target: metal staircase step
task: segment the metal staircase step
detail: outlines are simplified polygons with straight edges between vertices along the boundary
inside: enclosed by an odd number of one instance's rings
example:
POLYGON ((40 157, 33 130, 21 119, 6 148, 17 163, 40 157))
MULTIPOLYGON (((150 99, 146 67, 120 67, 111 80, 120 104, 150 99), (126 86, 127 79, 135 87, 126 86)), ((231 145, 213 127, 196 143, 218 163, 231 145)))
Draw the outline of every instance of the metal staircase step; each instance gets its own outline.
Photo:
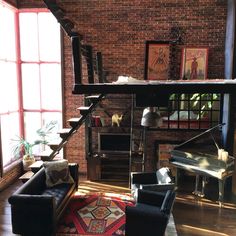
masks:
POLYGON ((89 106, 82 106, 77 109, 80 110, 80 114, 83 116, 86 116, 90 111, 91 107, 89 106))
POLYGON ((43 151, 37 154, 38 157, 40 157, 41 161, 52 161, 52 159, 55 160, 61 159, 61 156, 59 156, 59 150, 58 152, 48 150, 44 150, 46 151, 43 151), (55 152, 55 156, 52 158, 51 159, 51 154, 54 152, 55 152))
POLYGON ((76 128, 81 122, 82 125, 83 117, 82 115, 81 117, 77 118, 72 118, 68 120, 69 123, 72 128, 76 128))
MULTIPOLYGON (((60 141, 46 144, 52 149, 50 150, 53 150, 54 151, 58 149, 59 145, 61 145, 62 140, 60 141)), ((66 144, 67 141, 65 139, 65 143, 64 141, 63 145, 66 144)))
POLYGON ((29 171, 25 173, 21 176, 20 177, 19 179, 24 183, 28 181, 34 174, 34 172, 30 171, 29 171))
POLYGON ((32 172, 35 173, 42 167, 43 163, 43 161, 37 161, 35 162, 31 165, 29 166, 32 172))
POLYGON ((87 96, 84 98, 90 101, 90 102, 94 103, 100 100, 101 99, 101 95, 89 95, 91 96, 87 96))
POLYGON ((61 129, 58 133, 62 139, 64 139, 68 137, 71 132, 73 132, 71 128, 63 128, 65 129, 61 129))
POLYGON ((52 151, 45 150, 47 151, 43 151, 37 154, 37 156, 39 156, 40 157, 42 161, 50 161, 50 158, 49 157, 52 152, 52 151))

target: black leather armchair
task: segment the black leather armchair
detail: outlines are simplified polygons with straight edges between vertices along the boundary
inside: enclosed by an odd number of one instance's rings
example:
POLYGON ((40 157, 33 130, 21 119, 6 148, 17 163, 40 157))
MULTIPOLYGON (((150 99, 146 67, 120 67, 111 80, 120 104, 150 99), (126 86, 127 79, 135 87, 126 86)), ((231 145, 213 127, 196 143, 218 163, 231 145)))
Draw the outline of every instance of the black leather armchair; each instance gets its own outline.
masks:
POLYGON ((137 199, 137 190, 140 189, 160 192, 161 191, 174 190, 175 188, 175 184, 173 180, 173 177, 170 170, 166 167, 164 167, 154 172, 132 172, 131 175, 131 192, 135 199, 137 199))
POLYGON ((69 168, 71 176, 74 180, 74 184, 68 184, 66 183, 57 185, 50 188, 46 187, 46 180, 45 169, 41 168, 35 175, 17 190, 8 200, 11 205, 12 225, 12 229, 13 233, 22 235, 33 236, 46 236, 55 234, 56 225, 58 221, 74 193, 77 189, 78 185, 78 164, 69 164, 69 168))
POLYGON ((145 190, 138 190, 138 197, 136 205, 134 207, 130 206, 126 206, 126 215, 125 236, 142 236, 146 235, 155 236, 153 235, 160 236, 164 236, 165 232, 174 203, 175 198, 176 194, 173 190, 169 190, 166 192, 156 192, 145 190))

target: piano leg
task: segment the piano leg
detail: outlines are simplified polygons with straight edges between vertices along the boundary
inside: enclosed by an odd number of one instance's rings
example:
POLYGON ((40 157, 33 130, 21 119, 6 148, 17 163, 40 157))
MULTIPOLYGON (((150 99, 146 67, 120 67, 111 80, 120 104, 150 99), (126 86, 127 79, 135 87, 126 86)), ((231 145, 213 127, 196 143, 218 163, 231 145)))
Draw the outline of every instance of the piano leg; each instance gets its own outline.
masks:
POLYGON ((206 196, 205 195, 205 188, 207 180, 207 178, 208 177, 204 176, 202 178, 202 197, 206 196))
POLYGON ((178 189, 178 184, 179 172, 179 168, 176 168, 175 177, 175 189, 178 189))
POLYGON ((199 189, 199 185, 200 175, 197 174, 196 177, 195 185, 195 189, 193 193, 195 195, 199 197, 204 197, 205 193, 204 195, 206 181, 206 177, 204 175, 202 178, 202 182, 201 191, 197 190, 199 189))
POLYGON ((195 189, 193 193, 194 195, 198 195, 198 191, 199 181, 199 175, 196 175, 195 180, 195 189))
POLYGON ((225 179, 221 180, 222 179, 217 180, 220 182, 218 182, 219 186, 219 204, 221 208, 223 204, 224 194, 224 189, 225 179))

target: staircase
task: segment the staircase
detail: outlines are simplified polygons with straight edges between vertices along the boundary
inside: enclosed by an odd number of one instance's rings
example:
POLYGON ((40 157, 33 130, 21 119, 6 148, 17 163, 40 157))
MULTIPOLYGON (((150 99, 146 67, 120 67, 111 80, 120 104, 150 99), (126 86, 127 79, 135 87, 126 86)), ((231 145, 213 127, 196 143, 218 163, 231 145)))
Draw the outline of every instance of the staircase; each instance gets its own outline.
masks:
MULTIPOLYGON (((83 36, 74 30, 75 25, 66 15, 65 11, 58 5, 56 0, 44 0, 44 2, 48 8, 56 18, 67 35, 71 38, 74 81, 74 87, 82 85, 82 59, 85 59, 87 66, 87 75, 89 84, 94 84, 95 79, 100 83, 108 82, 106 80, 107 72, 103 69, 102 56, 101 52, 94 53, 91 45, 86 45, 82 44, 83 36), (93 55, 95 55, 95 59, 94 61, 93 55)), ((105 94, 85 96, 85 102, 86 106, 79 107, 80 115, 79 117, 69 119, 68 121, 71 127, 66 129, 61 130, 59 134, 62 140, 59 144, 51 144, 50 146, 52 150, 51 154, 42 155, 40 160, 44 161, 53 160, 54 158, 68 141, 72 136, 80 127, 86 120, 94 110, 99 103, 105 96, 105 94)), ((113 180, 117 181, 124 180, 128 181, 129 177, 129 156, 122 158, 122 161, 119 157, 119 164, 117 164, 117 157, 113 157, 108 159, 101 160, 101 165, 103 176, 101 176, 101 179, 113 180)), ((71 92, 75 93, 75 89, 71 92)))
POLYGON ((80 107, 77 109, 81 112, 79 117, 69 119, 68 121, 71 127, 72 128, 65 128, 60 131, 59 134, 62 140, 58 144, 52 143, 54 144, 48 144, 50 147, 52 151, 50 152, 46 151, 39 154, 40 158, 41 156, 41 161, 37 161, 33 164, 30 167, 30 171, 27 172, 23 174, 20 178, 21 179, 23 183, 27 181, 29 179, 41 168, 43 161, 52 161, 72 136, 83 124, 91 113, 96 107, 103 98, 105 96, 102 94, 99 95, 87 96, 85 98, 88 102, 91 105, 87 106, 80 107))
POLYGON ((68 121, 71 127, 72 128, 65 128, 60 131, 59 134, 61 138, 62 139, 60 143, 56 144, 49 144, 49 145, 52 150, 52 152, 48 154, 47 152, 45 156, 43 152, 40 154, 42 162, 43 161, 50 161, 54 159, 54 158, 60 151, 69 140, 72 136, 73 134, 77 132, 77 131, 85 121, 87 118, 96 107, 101 100, 105 96, 102 94, 98 95, 88 96, 84 98, 88 101, 89 99, 90 105, 85 107, 86 106, 79 107, 78 110, 80 111, 80 115, 77 119, 77 117, 69 119, 68 121))
MULTIPOLYGON (((96 72, 99 82, 105 82, 105 74, 102 67, 102 56, 100 52, 96 53, 96 59, 94 64, 92 46, 88 45, 82 45, 81 41, 83 36, 74 30, 74 23, 66 16, 65 12, 62 8, 57 5, 56 0, 44 0, 44 2, 48 8, 56 18, 67 35, 71 38, 72 48, 72 54, 74 74, 74 78, 75 84, 82 84, 82 56, 84 57, 87 63, 87 67, 88 83, 94 83, 94 75, 96 72)), ((62 129, 59 133, 61 140, 59 143, 55 143, 49 144, 51 151, 43 152, 39 154, 42 161, 50 161, 54 159, 69 140, 77 131, 84 123, 89 116, 94 110, 99 103, 105 95, 103 94, 97 94, 95 95, 85 96, 85 104, 90 104, 87 106, 82 106, 78 108, 80 113, 79 117, 75 117, 68 120, 71 128, 66 128, 62 129)))
MULTIPOLYGON (((94 61, 93 54, 93 50, 91 45, 83 45, 81 42, 83 38, 81 34, 80 34, 74 30, 74 24, 66 15, 65 11, 58 5, 56 0, 44 0, 44 2, 48 8, 56 18, 67 35, 71 38, 72 48, 72 55, 74 75, 74 84, 77 85, 82 84, 82 55, 85 59, 87 64, 87 69, 88 83, 94 83, 95 78, 94 77, 95 73, 97 76, 97 78, 100 83, 106 82, 105 75, 102 64, 102 56, 101 52, 97 52, 94 61)), ((101 100, 105 95, 103 94, 98 95, 91 95, 85 97, 85 104, 89 104, 89 106, 79 107, 80 115, 79 117, 69 119, 68 121, 71 127, 66 129, 61 130, 59 134, 62 140, 59 144, 53 144, 49 145, 53 151, 49 154, 43 155, 40 156, 43 161, 48 160, 52 160, 59 152, 68 141, 72 135, 76 132, 85 121, 86 119, 96 107, 101 100)))

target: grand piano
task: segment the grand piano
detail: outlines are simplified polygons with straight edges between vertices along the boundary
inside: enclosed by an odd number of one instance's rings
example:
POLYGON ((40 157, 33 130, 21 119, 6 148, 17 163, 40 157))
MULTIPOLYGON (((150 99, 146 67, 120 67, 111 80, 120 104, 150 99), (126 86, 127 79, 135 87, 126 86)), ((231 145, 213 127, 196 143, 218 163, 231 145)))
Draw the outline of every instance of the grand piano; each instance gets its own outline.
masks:
POLYGON ((228 155, 228 157, 219 157, 219 151, 221 148, 221 130, 223 123, 209 129, 198 135, 175 147, 171 152, 170 163, 177 168, 176 175, 176 185, 178 185, 179 168, 196 174, 196 178, 195 189, 193 193, 198 196, 203 197, 204 195, 205 186, 207 177, 212 177, 218 179, 219 187, 219 202, 220 206, 222 205, 224 196, 224 188, 225 180, 229 177, 233 175, 234 169, 234 157, 228 155), (202 178, 202 182, 201 191, 199 191, 199 185, 200 175, 202 178))

